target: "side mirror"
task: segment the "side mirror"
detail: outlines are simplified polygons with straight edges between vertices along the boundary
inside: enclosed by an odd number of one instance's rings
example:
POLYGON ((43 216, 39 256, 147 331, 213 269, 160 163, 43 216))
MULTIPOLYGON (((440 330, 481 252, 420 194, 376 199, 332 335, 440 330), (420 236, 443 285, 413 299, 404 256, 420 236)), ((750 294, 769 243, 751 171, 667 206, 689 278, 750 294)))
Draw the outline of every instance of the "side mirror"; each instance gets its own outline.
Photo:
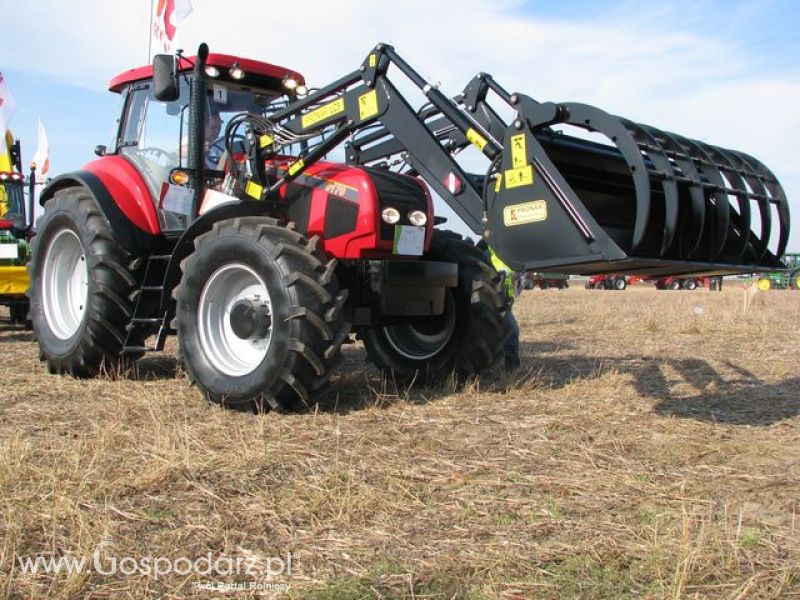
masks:
POLYGON ((104 156, 107 148, 105 145, 98 145, 94 147, 94 152, 96 155, 101 157, 104 156))
POLYGON ((156 99, 160 101, 169 102, 177 100, 180 94, 177 72, 177 60, 175 55, 159 54, 154 56, 153 63, 154 93, 156 99))

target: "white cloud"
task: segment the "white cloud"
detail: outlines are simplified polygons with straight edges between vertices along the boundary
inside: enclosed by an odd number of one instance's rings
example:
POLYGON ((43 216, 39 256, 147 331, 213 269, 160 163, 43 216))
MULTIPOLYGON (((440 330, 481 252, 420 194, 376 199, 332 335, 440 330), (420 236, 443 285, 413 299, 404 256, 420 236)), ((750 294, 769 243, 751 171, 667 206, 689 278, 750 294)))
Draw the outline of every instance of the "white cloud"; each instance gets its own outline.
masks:
MULTIPOLYGON (((291 5, 254 0, 233 2, 194 0, 195 9, 178 32, 187 50, 206 40, 213 50, 245 55, 295 68, 304 73, 312 84, 323 84, 356 67, 376 41, 389 41, 426 76, 442 83, 444 91, 455 94, 478 71, 492 72, 505 86, 543 100, 571 100, 595 104, 609 111, 714 143, 743 150, 763 160, 783 181, 790 199, 800 197, 800 169, 796 160, 796 140, 800 138, 800 71, 760 75, 755 69, 756 59, 734 36, 715 37, 711 26, 702 35, 679 29, 675 24, 682 23, 668 6, 654 3, 627 3, 610 13, 588 18, 566 15, 560 20, 541 20, 523 12, 519 2, 410 0, 402 2, 327 1, 309 0, 291 5)), ((116 72, 145 62, 148 12, 145 2, 48 1, 34 2, 12 12, 2 59, 17 68, 33 70, 98 89, 116 72)), ((795 211, 794 247, 800 246, 800 206, 795 211)), ((748 6, 743 6, 731 19, 747 19, 748 6)), ((704 18, 699 7, 692 18, 704 18)))

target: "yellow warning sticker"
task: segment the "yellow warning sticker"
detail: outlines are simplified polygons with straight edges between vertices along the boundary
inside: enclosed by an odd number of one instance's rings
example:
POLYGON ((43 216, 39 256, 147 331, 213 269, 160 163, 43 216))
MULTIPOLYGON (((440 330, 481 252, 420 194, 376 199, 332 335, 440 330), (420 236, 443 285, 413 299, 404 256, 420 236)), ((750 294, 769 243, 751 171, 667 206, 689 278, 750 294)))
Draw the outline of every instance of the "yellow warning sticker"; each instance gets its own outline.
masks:
POLYGON ((266 148, 274 144, 274 140, 269 134, 264 134, 259 137, 259 144, 260 148, 266 148))
POLYGON ((251 180, 248 180, 245 186, 245 193, 249 196, 255 199, 260 200, 263 192, 263 187, 251 180))
POLYGON ((311 111, 302 116, 301 121, 303 128, 308 128, 316 124, 345 111, 345 103, 344 98, 340 98, 311 111))
POLYGON ((527 165, 519 168, 509 169, 504 172, 505 186, 507 189, 511 189, 526 185, 531 185, 533 182, 533 170, 532 165, 527 165))
POLYGON ((494 190, 496 194, 500 191, 502 183, 502 177, 498 175, 495 179, 495 183, 494 190))
POLYGON ((377 63, 377 57, 374 53, 369 55, 369 67, 372 68, 376 67, 377 63))
POLYGON ((480 150, 482 151, 487 144, 487 140, 478 132, 474 128, 469 128, 466 133, 467 139, 480 150))
POLYGON ((288 172, 290 176, 293 176, 305 166, 303 159, 299 159, 288 167, 288 172))
POLYGON ((510 139, 511 145, 512 161, 512 165, 515 169, 523 167, 527 164, 526 142, 524 133, 512 135, 510 139))
POLYGON ((377 90, 372 90, 358 97, 359 113, 360 120, 365 120, 377 114, 379 110, 378 107, 377 90))
POLYGON ((508 227, 530 223, 543 221, 547 219, 547 205, 545 200, 538 200, 519 204, 506 206, 503 211, 504 226, 508 227))

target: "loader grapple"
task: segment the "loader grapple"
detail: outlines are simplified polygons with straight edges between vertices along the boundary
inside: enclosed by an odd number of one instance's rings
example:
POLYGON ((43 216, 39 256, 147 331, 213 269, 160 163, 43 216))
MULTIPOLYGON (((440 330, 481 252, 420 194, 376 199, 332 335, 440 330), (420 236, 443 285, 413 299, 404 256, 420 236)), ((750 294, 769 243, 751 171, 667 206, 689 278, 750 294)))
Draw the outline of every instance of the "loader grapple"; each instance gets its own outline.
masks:
POLYGON ((509 127, 503 147, 511 149, 504 157, 499 182, 489 200, 490 239, 501 255, 516 268, 541 270, 555 267, 566 273, 626 272, 653 275, 700 273, 719 274, 778 268, 788 239, 789 215, 786 197, 777 179, 764 165, 751 156, 629 121, 584 104, 567 103, 552 106, 551 118, 545 124, 533 123, 522 132, 509 127), (513 177, 519 145, 525 144, 533 169, 530 183, 522 186, 513 177), (554 128, 563 124, 603 134, 611 146, 559 132, 554 128), (771 236, 777 238, 777 251, 769 251, 771 236), (542 201, 538 217, 534 214, 536 201, 542 201), (757 219, 759 232, 752 230, 757 219))

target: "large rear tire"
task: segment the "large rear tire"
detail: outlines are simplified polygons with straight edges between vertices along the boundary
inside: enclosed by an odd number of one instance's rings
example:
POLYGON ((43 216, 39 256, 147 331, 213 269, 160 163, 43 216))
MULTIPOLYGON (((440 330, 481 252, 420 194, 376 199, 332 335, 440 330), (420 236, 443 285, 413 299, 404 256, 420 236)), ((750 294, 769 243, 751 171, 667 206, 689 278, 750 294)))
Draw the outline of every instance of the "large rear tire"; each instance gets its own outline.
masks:
POLYGON ((625 278, 623 277, 619 277, 614 279, 613 285, 615 290, 620 291, 621 291, 625 290, 627 286, 627 282, 625 278))
POLYGON ((440 383, 453 372, 460 379, 477 375, 487 375, 500 369, 504 363, 504 344, 510 333, 510 328, 505 319, 508 303, 503 293, 501 277, 480 250, 453 232, 436 230, 426 259, 458 263, 459 278, 458 286, 446 290, 445 314, 435 317, 416 318, 400 324, 366 328, 361 333, 367 352, 367 359, 385 374, 402 383, 415 382, 423 384, 440 383))
POLYGON ((349 325, 342 320, 342 309, 348 293, 339 291, 334 275, 335 262, 316 249, 317 238, 310 239, 279 224, 277 220, 264 217, 248 217, 217 222, 211 231, 196 237, 194 252, 182 263, 183 277, 174 294, 177 304, 177 327, 180 349, 190 381, 197 386, 209 400, 231 408, 264 411, 269 409, 298 410, 311 406, 326 384, 342 343, 348 337, 349 325))
POLYGON ((134 258, 120 245, 93 197, 85 189, 76 187, 58 191, 46 205, 42 224, 33 240, 29 290, 31 320, 40 349, 40 358, 46 362, 51 373, 69 373, 76 376, 92 376, 102 369, 114 370, 119 364, 121 352, 126 339, 126 328, 133 311, 132 297, 137 286, 134 258))

